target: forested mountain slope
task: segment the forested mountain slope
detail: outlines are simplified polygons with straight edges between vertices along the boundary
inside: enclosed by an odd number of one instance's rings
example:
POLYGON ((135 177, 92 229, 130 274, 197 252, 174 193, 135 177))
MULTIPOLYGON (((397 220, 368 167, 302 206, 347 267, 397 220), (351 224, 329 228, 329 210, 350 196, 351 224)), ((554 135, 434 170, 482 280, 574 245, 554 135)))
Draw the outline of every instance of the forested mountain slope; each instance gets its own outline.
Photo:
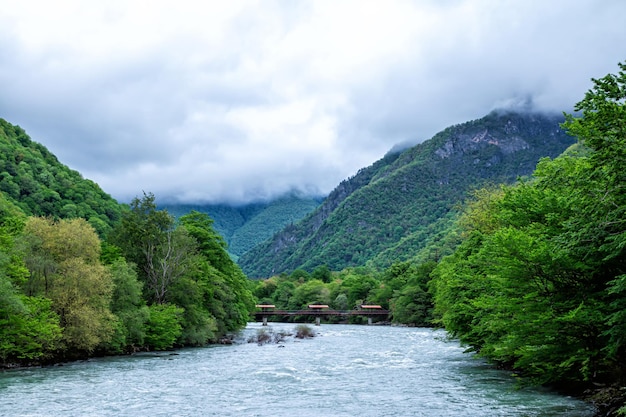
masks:
POLYGON ((214 231, 210 217, 204 213, 190 212, 176 221, 169 213, 156 207, 154 194, 145 194, 142 199, 135 198, 128 206, 121 206, 95 184, 63 165, 43 146, 30 140, 23 130, 0 119, 0 328, 0 368, 49 363, 103 355, 170 349, 174 347, 195 346, 217 341, 225 334, 245 327, 255 303, 246 277, 227 252, 222 238, 214 231))
POLYGON ((7 199, 24 211, 27 215, 42 216, 50 216, 54 218, 85 218, 102 236, 120 217, 121 207, 111 196, 107 194, 94 182, 84 178, 77 172, 60 163, 57 158, 42 145, 32 141, 23 129, 0 118, 0 189, 5 195, 7 199))
POLYGON ((454 206, 465 198, 469 190, 490 183, 511 183, 521 176, 531 174, 541 156, 556 157, 575 141, 558 126, 563 120, 562 116, 533 113, 492 112, 484 118, 450 127, 439 133, 431 139, 397 154, 390 154, 340 184, 316 210, 296 225, 289 226, 269 240, 249 251, 238 260, 248 277, 265 277, 299 268, 311 271, 318 265, 326 265, 333 270, 370 263, 383 267, 409 258, 423 247, 429 236, 443 228, 454 206))
POLYGON ((234 259, 264 241, 287 226, 300 220, 319 206, 322 198, 318 198, 293 194, 289 194, 267 202, 260 202, 241 205, 217 204, 191 205, 166 205, 162 207, 175 217, 179 217, 188 213, 192 210, 208 214, 214 221, 214 228, 223 237, 227 244, 229 252, 234 259))

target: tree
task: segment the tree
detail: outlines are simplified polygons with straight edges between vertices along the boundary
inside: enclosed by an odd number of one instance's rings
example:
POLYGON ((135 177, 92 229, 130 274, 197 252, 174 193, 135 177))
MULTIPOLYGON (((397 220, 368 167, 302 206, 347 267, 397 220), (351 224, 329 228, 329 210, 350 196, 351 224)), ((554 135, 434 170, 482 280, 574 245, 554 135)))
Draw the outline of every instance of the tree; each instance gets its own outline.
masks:
POLYGON ((169 290, 174 283, 178 280, 187 272, 191 265, 191 259, 196 249, 195 243, 183 227, 164 233, 164 241, 157 245, 148 247, 145 253, 146 257, 145 271, 147 286, 152 291, 154 302, 161 304, 166 302, 169 290))
POLYGON ((171 304, 166 303, 164 304, 154 304, 149 307, 150 315, 146 327, 146 332, 145 341, 148 346, 155 350, 164 350, 173 347, 182 332, 181 317, 184 310, 171 304))
POLYGON ((314 270, 311 275, 312 280, 313 279, 318 279, 326 283, 330 283, 332 276, 331 271, 327 265, 321 265, 314 269, 314 270))
POLYGON ((433 303, 432 296, 429 292, 428 285, 430 281, 430 274, 436 265, 434 262, 427 262, 423 264, 413 265, 407 263, 397 264, 388 273, 393 277, 389 282, 389 286, 394 288, 392 301, 388 302, 391 306, 393 321, 397 323, 411 324, 418 326, 431 326, 433 317, 432 313, 433 307, 433 303))
POLYGON ((124 255, 127 260, 137 265, 140 278, 145 284, 145 290, 148 297, 152 302, 163 303, 167 301, 167 294, 172 284, 185 273, 188 266, 186 259, 195 249, 192 241, 184 231, 175 229, 174 220, 165 210, 157 210, 154 194, 144 194, 142 199, 135 198, 130 205, 130 210, 123 213, 121 221, 111 234, 108 241, 121 248, 124 255))
POLYGON ((288 308, 294 310, 306 308, 310 304, 330 304, 330 293, 323 282, 319 280, 314 280, 312 279, 302 284, 296 288, 292 297, 290 298, 288 308))
POLYGON ((41 297, 30 297, 23 294, 22 287, 28 280, 29 272, 15 248, 14 242, 23 230, 26 216, 0 193, 0 360, 5 363, 35 363, 49 358, 60 347, 61 329, 58 315, 51 309, 51 300, 41 297))
POLYGON ((224 241, 212 227, 213 220, 206 214, 193 211, 179 219, 181 225, 194 240, 200 256, 206 263, 203 275, 198 279, 204 281, 200 284, 205 288, 205 307, 214 313, 214 317, 218 319, 221 332, 244 328, 249 318, 249 312, 254 309, 254 298, 248 284, 247 278, 229 256, 224 241))
POLYGON ((52 307, 59 317, 59 322, 63 329, 63 342, 70 353, 91 352, 101 343, 108 341, 112 334, 112 324, 114 320, 109 308, 113 286, 111 275, 99 262, 100 250, 100 242, 95 230, 83 219, 61 220, 57 221, 47 218, 32 217, 28 219, 24 228, 24 257, 31 276, 24 286, 32 296, 49 298, 52 302, 52 307))
POLYGON ((272 298, 276 306, 280 309, 287 309, 290 303, 290 299, 294 294, 296 287, 294 283, 290 281, 286 280, 281 280, 278 284, 273 294, 272 298))
POLYGON ((62 332, 57 314, 51 309, 51 300, 41 297, 29 297, 17 294, 11 289, 7 289, 7 282, 0 277, 0 359, 4 362, 33 363, 50 358, 60 346, 62 332))
POLYGON ((588 155, 589 166, 586 170, 586 181, 580 183, 576 194, 582 201, 583 216, 574 220, 571 224, 573 241, 581 243, 582 233, 588 239, 587 248, 591 249, 598 248, 605 258, 614 260, 623 255, 626 244, 625 226, 626 222, 626 190, 624 186, 626 181, 626 64, 619 63, 620 70, 617 75, 609 74, 600 79, 593 79, 594 87, 586 93, 584 99, 575 105, 575 111, 582 111, 582 117, 567 115, 566 121, 563 125, 571 134, 577 136, 581 142, 592 151, 588 155), (594 204, 585 204, 593 200, 594 204))
POLYGON ((588 163, 583 172, 584 176, 578 183, 574 193, 577 213, 568 223, 562 241, 594 268, 593 286, 600 288, 607 287, 608 295, 606 300, 611 310, 607 318, 605 335, 610 336, 606 350, 617 363, 623 363, 626 358, 626 341, 623 335, 626 328, 626 250, 626 63, 619 63, 618 75, 609 74, 599 79, 592 79, 593 87, 575 107, 576 111, 582 112, 582 117, 568 115, 564 127, 591 150, 586 159, 588 163))
POLYGON ((108 266, 114 285, 110 308, 117 320, 115 327, 115 333, 110 343, 105 347, 107 351, 118 353, 135 350, 143 346, 146 332, 145 326, 150 314, 142 295, 142 284, 138 279, 134 268, 126 262, 123 258, 119 258, 108 266))

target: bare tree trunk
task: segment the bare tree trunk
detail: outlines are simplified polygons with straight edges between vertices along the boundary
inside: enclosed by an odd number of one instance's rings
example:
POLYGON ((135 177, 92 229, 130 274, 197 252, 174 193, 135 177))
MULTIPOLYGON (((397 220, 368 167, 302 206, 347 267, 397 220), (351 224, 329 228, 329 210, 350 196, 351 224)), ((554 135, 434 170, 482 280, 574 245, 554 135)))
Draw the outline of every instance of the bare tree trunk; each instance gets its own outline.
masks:
POLYGON ((188 236, 176 231, 171 231, 166 233, 166 239, 160 246, 150 244, 145 248, 146 262, 146 273, 148 280, 148 286, 154 292, 155 302, 161 304, 165 302, 167 293, 171 285, 187 271, 187 258, 193 254, 193 248, 190 244, 190 240, 188 236))

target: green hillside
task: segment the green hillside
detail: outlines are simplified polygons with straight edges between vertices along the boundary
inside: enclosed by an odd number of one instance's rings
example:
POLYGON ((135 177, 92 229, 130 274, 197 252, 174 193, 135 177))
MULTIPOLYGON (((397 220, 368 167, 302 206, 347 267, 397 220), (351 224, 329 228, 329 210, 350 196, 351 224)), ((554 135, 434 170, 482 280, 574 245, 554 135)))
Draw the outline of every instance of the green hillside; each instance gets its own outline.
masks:
POLYGON ((164 208, 175 217, 179 217, 193 210, 208 214, 214 221, 214 227, 227 243, 229 252, 235 259, 244 253, 272 236, 287 226, 297 222, 317 208, 320 203, 320 199, 293 194, 289 194, 268 202, 260 202, 237 206, 224 204, 204 205, 165 205, 164 208))
POLYGON ((199 212, 208 214, 214 220, 214 227, 227 243, 229 243, 233 234, 247 222, 251 218, 257 215, 264 207, 262 204, 255 203, 243 206, 235 206, 223 204, 170 204, 160 205, 160 208, 167 210, 173 217, 178 218, 194 210, 199 212))
POLYGON ((244 327, 255 304, 247 278, 228 254, 223 240, 212 227, 212 220, 205 213, 191 212, 176 220, 166 211, 157 209, 154 195, 150 193, 124 207, 102 191, 98 185, 65 166, 43 146, 32 141, 22 129, 0 119, 0 368, 35 365, 106 355, 170 349, 176 347, 205 345, 244 327))
POLYGON ((50 216, 54 218, 85 218, 101 235, 109 230, 120 217, 121 207, 111 196, 102 191, 100 187, 92 181, 84 178, 77 172, 60 163, 57 158, 42 145, 32 141, 22 128, 13 125, 0 118, 0 189, 9 201, 16 205, 27 215, 40 216, 50 216))
POLYGON ((247 252, 238 260, 242 268, 250 277, 263 277, 300 268, 310 271, 320 265, 326 265, 333 270, 341 270, 347 267, 369 265, 385 267, 395 262, 409 259, 422 248, 433 235, 446 228, 453 208, 466 198, 468 191, 489 183, 512 183, 520 176, 531 174, 540 158, 545 156, 556 157, 575 141, 558 127, 563 118, 555 115, 527 114, 494 112, 481 119, 450 127, 439 133, 431 139, 397 154, 390 154, 339 185, 316 211, 297 224, 289 226, 269 240, 247 252))

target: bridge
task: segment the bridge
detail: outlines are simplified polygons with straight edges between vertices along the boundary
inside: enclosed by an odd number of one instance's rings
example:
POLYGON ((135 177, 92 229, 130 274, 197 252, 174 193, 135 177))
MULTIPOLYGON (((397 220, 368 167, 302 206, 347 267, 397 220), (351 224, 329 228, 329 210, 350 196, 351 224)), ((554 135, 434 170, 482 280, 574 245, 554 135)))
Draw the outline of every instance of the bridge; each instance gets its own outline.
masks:
POLYGON ((387 318, 389 315, 389 311, 384 309, 379 305, 361 305, 357 308, 353 310, 338 310, 330 309, 328 305, 309 305, 307 309, 295 310, 276 310, 274 305, 264 304, 255 306, 260 310, 254 311, 255 320, 263 322, 263 326, 267 326, 268 317, 276 316, 279 317, 291 317, 295 316, 308 317, 314 317, 316 326, 319 326, 322 317, 338 316, 348 318, 352 316, 362 316, 368 318, 368 324, 371 325, 373 317, 387 318))

